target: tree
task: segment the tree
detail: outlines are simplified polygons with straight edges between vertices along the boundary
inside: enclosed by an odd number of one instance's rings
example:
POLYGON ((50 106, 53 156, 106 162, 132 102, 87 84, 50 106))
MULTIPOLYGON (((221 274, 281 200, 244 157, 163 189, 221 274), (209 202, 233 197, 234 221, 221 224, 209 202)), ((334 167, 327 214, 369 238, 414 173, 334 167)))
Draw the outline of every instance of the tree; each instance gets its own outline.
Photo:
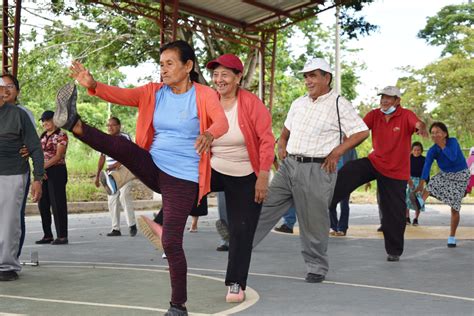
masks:
POLYGON ((434 17, 428 17, 426 27, 418 33, 418 37, 426 40, 430 45, 439 46, 444 46, 442 56, 449 54, 467 53, 463 44, 463 39, 465 38, 467 29, 472 29, 474 22, 474 6, 473 2, 468 4, 456 5, 450 5, 443 8, 434 17))
POLYGON ((473 22, 474 4, 446 6, 435 16, 429 18, 426 26, 418 35, 433 45, 444 45, 441 58, 420 69, 405 68, 408 75, 398 81, 398 85, 405 90, 404 101, 412 105, 418 114, 425 117, 427 121, 444 121, 449 127, 452 134, 461 139, 461 143, 473 143, 474 127, 472 123, 474 119, 474 111, 472 110, 474 102, 474 61, 472 57, 474 52, 474 32, 472 28, 473 22), (431 113, 426 114, 429 103, 437 105, 431 113))

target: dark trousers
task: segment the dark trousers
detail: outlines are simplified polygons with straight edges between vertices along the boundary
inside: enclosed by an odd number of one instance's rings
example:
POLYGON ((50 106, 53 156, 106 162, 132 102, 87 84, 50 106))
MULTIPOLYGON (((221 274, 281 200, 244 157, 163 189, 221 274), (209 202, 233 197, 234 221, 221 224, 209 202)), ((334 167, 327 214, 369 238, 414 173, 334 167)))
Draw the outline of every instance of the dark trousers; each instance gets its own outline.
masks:
MULTIPOLYGON (((228 263, 225 284, 230 285, 237 282, 245 291, 251 259, 252 244, 262 205, 254 202, 255 194, 255 185, 257 177, 254 173, 247 176, 241 177, 227 176, 212 169, 211 184, 211 192, 224 192, 225 196, 230 237, 229 244, 228 263)), ((198 211, 202 208, 207 208, 207 196, 206 203, 193 208, 190 215, 196 214, 200 214, 204 211, 198 211)), ((164 214, 161 210, 154 219, 155 223, 162 224, 163 222, 164 214)))
POLYGON ((162 244, 168 259, 172 292, 171 299, 172 304, 184 304, 187 299, 187 263, 183 248, 183 235, 187 218, 195 203, 198 192, 198 184, 190 181, 179 179, 169 175, 162 171, 155 165, 149 152, 123 137, 111 136, 83 123, 84 134, 79 139, 93 148, 117 160, 130 170, 134 175, 153 191, 162 194, 163 206, 163 225, 162 244))
POLYGON ((41 215, 44 238, 53 238, 53 234, 51 228, 52 220, 51 211, 53 215, 56 232, 58 238, 68 238, 68 215, 66 191, 67 177, 68 177, 66 165, 62 164, 52 166, 46 169, 47 180, 44 181, 42 185, 42 196, 38 203, 38 207, 41 215))
POLYGON ((340 216, 338 220, 337 211, 337 207, 331 207, 329 210, 330 222, 330 226, 332 230, 346 232, 348 228, 349 216, 349 210, 350 212, 349 203, 350 195, 349 195, 345 197, 339 202, 340 208, 340 216))
POLYGON ((253 239, 260 215, 261 211, 262 205, 254 201, 255 197, 255 186, 257 178, 254 172, 248 176, 238 177, 225 175, 212 169, 211 184, 211 192, 219 192, 223 191, 225 194, 228 222, 230 236, 229 245, 228 261, 225 284, 230 285, 234 283, 239 283, 244 291, 245 289, 250 265, 253 239))
POLYGON ((335 207, 337 203, 361 185, 376 179, 379 195, 379 205, 382 215, 382 228, 384 236, 386 253, 394 255, 400 255, 403 253, 404 241, 404 235, 406 224, 405 220, 406 202, 406 190, 407 180, 401 180, 385 177, 374 168, 368 158, 357 159, 346 164, 339 170, 336 185, 332 202, 330 207, 335 207))

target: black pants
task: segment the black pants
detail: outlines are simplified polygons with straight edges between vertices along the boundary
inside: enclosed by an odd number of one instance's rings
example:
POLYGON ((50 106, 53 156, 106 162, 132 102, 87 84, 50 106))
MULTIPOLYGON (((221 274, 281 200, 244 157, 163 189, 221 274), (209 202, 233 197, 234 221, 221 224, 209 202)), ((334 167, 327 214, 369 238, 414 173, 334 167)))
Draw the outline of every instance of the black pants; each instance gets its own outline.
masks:
POLYGON ((42 225, 45 238, 53 238, 53 234, 51 228, 52 221, 51 210, 53 215, 57 236, 59 238, 68 238, 68 227, 66 190, 67 178, 67 169, 65 165, 55 165, 46 169, 47 178, 42 185, 42 196, 38 204, 42 221, 42 225))
POLYGON ((403 253, 404 241, 404 234, 406 226, 405 218, 406 204, 406 189, 407 181, 389 178, 379 173, 372 165, 368 158, 362 158, 347 163, 339 170, 331 207, 335 207, 339 201, 352 192, 358 187, 373 180, 377 180, 377 184, 379 195, 379 205, 382 215, 381 223, 384 236, 386 253, 394 255, 400 255, 403 253))
MULTIPOLYGON (((225 284, 230 285, 234 283, 238 283, 245 290, 250 265, 253 239, 260 215, 262 204, 254 203, 255 193, 255 185, 257 178, 254 173, 247 176, 241 177, 227 176, 212 169, 211 182, 211 192, 219 192, 223 191, 225 194, 230 237, 229 244, 228 263, 225 284)), ((207 209, 207 200, 202 199, 200 206, 194 208, 190 215, 199 216, 203 213, 203 208, 207 209)), ((161 210, 153 220, 162 226, 163 220, 163 213, 161 210)))

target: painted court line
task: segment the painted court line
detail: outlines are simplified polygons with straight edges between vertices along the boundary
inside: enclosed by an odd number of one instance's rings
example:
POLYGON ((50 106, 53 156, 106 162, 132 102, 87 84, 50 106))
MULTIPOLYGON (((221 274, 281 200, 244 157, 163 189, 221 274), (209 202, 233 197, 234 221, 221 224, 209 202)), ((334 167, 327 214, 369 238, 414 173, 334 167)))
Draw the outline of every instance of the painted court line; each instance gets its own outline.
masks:
MULTIPOLYGON (((163 313, 167 311, 167 309, 155 308, 143 306, 112 304, 78 301, 49 299, 23 296, 7 295, 0 294, 0 298, 7 298, 25 300, 34 301, 55 303, 75 305, 82 305, 100 307, 107 307, 124 309, 141 310, 163 312, 163 313)), ((115 264, 79 263, 82 264, 90 264, 90 266, 78 265, 78 262, 61 262, 64 263, 75 264, 73 265, 65 265, 41 266, 44 268, 73 268, 92 269, 122 270, 143 271, 168 274, 170 272, 163 270, 157 270, 155 266, 149 265, 150 267, 154 267, 154 269, 148 268, 137 268, 128 266, 126 267, 96 266, 99 265, 117 265, 115 264)), ((260 298, 258 294, 254 289, 247 287, 246 292, 246 300, 243 302, 229 309, 212 314, 196 313, 189 312, 190 315, 199 316, 209 315, 218 316, 230 315, 244 310, 255 304, 260 298)), ((208 279, 220 282, 224 281, 219 278, 190 273, 187 275, 191 276, 208 279)), ((49 260, 49 263, 58 263, 58 261, 53 262, 49 260)), ((0 316, 4 316, 1 313, 0 316)))
MULTIPOLYGON (((331 281, 323 281, 323 283, 328 284, 340 285, 347 286, 363 288, 383 290, 395 292, 408 293, 429 296, 468 301, 474 302, 474 298, 470 297, 459 296, 446 294, 413 290, 386 287, 362 284, 341 282, 331 281)), ((54 261, 47 261, 47 263, 56 263, 79 264, 104 265, 134 266, 150 267, 159 268, 168 268, 168 266, 158 265, 123 264, 111 263, 78 262, 54 261)), ((304 278, 298 277, 289 276, 273 274, 257 273, 248 273, 251 275, 265 277, 299 280, 304 280, 304 278)), ((224 270, 209 269, 201 268, 189 268, 188 266, 188 270, 199 271, 211 272, 218 273, 225 273, 224 270)))

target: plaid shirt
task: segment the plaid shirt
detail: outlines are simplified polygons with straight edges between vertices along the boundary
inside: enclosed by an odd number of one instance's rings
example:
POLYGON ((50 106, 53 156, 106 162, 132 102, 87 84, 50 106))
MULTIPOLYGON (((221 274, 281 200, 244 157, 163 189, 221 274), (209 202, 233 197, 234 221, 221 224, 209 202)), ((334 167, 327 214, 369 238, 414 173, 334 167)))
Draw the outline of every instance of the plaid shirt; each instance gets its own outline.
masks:
MULTIPOLYGON (((340 133, 336 105, 337 94, 332 90, 330 92, 319 97, 314 101, 307 95, 301 97, 295 100, 292 104, 284 124, 286 128, 290 131, 290 135, 287 147, 288 154, 300 155, 308 157, 318 157, 323 158, 329 155, 332 150, 340 144, 340 133)), ((348 137, 356 133, 363 131, 368 130, 367 126, 357 113, 350 102, 341 96, 339 99, 339 113, 342 133, 348 137)))
MULTIPOLYGON (((68 136, 62 130, 58 129, 49 136, 45 131, 41 136, 41 144, 44 154, 44 158, 45 162, 46 162, 53 158, 56 154, 58 145, 62 145, 67 147, 68 141, 68 136)), ((65 164, 65 157, 59 160, 56 164, 57 165, 61 164, 65 164)))

